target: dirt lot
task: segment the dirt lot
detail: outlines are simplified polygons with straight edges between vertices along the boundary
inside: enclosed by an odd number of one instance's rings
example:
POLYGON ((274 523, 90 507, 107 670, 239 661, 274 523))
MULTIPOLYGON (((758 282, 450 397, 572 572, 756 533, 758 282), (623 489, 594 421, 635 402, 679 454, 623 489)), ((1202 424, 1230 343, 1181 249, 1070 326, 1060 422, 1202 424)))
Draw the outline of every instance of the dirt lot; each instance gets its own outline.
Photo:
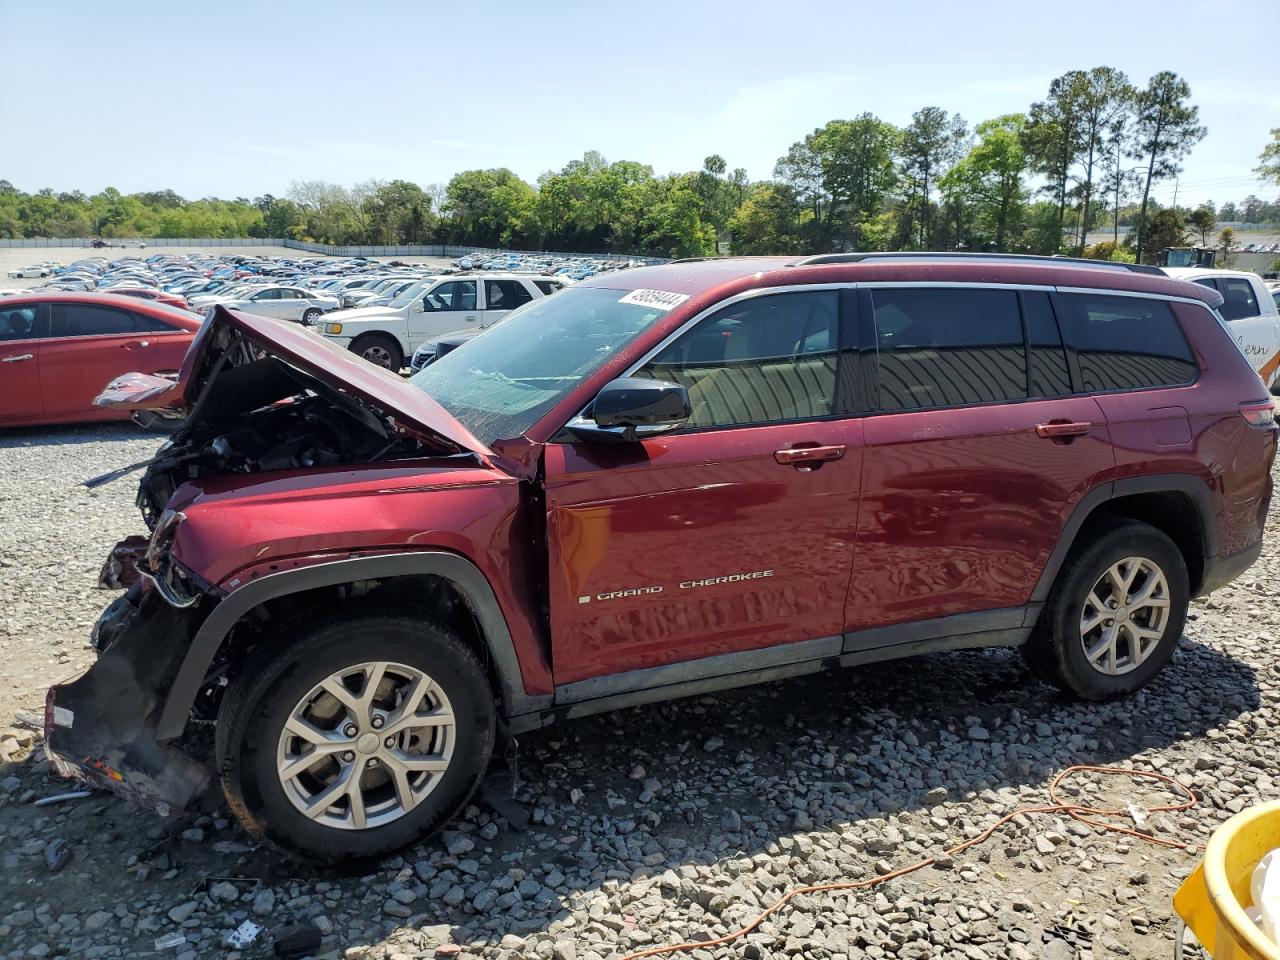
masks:
MULTIPOLYGON (((1030 678, 1015 651, 946 654, 627 711, 524 736, 520 748, 518 800, 534 815, 530 829, 518 833, 480 801, 446 834, 355 875, 320 874, 254 847, 225 814, 169 822, 104 794, 43 808, 33 801, 71 788, 50 777, 35 734, 12 721, 17 710, 39 712, 45 686, 86 666, 88 628, 108 596, 92 589, 99 563, 115 539, 141 529, 129 478, 90 493, 75 485, 86 476, 146 457, 158 441, 127 427, 12 432, 0 436, 0 754, 0 903, 0 957, 231 957, 221 938, 247 918, 268 928, 243 956, 269 956, 271 934, 310 919, 328 957, 473 957, 602 960, 642 946, 716 936, 753 915, 789 885, 871 877, 971 836, 1015 807, 1044 803, 1054 774, 1073 763, 1110 764, 1172 774, 1200 797, 1194 810, 1151 818, 1156 835, 1197 843, 1233 812, 1276 795, 1280 776, 1280 666, 1276 653, 1280 556, 1274 516, 1265 559, 1239 582, 1195 606, 1175 663, 1138 697, 1106 706, 1069 703, 1030 678), (45 859, 54 841, 65 840, 72 858, 54 872, 45 859), (181 934, 182 944, 157 948, 158 938, 181 934)), ((805 895, 734 946, 700 949, 698 957, 923 958, 1046 960, 1171 957, 1175 930, 1168 898, 1195 863, 1195 854, 1090 830, 1059 815, 1017 820, 986 844, 868 892, 805 895)), ((1092 782, 1087 802, 1155 804, 1174 799, 1161 788, 1092 782)))

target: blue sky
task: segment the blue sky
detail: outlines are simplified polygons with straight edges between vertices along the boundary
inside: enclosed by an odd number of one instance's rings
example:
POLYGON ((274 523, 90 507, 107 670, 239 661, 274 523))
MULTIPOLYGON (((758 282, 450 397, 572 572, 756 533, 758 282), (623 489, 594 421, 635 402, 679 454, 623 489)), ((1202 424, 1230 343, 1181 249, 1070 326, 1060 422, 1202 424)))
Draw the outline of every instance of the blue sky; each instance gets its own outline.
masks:
MULTIPOLYGON (((173 189, 187 197, 284 194, 292 180, 323 179, 348 185, 370 178, 441 182, 463 168, 508 166, 530 181, 593 148, 608 157, 650 163, 658 173, 697 168, 710 152, 762 179, 790 144, 829 119, 870 111, 899 125, 925 104, 960 112, 970 123, 1030 106, 1064 70, 1111 64, 1141 83, 1162 68, 1186 77, 1209 134, 1186 162, 1178 199, 1223 201, 1277 193, 1249 175, 1271 127, 1280 126, 1280 77, 1272 60, 1280 25, 1278 0, 1047 3, 913 0, 893 3, 632 2, 288 2, 122 3, 0 0, 0 35, 7 40, 0 62, 0 176, 23 189, 173 189)), ((1155 193, 1166 203, 1174 193, 1171 181, 1155 193)))

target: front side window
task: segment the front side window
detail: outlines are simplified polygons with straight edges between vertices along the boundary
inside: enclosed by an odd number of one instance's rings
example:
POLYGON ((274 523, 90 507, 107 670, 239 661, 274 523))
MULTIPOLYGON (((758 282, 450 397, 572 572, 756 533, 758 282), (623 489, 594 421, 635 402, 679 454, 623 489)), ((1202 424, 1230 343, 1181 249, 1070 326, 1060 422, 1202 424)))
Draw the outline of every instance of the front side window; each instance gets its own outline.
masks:
POLYGON ((281 299, 281 290, 273 288, 263 290, 255 294, 250 298, 254 301, 265 301, 281 299))
POLYGON ((21 340, 38 339, 44 335, 40 321, 40 309, 38 304, 28 304, 0 310, 0 342, 21 340))
POLYGON ((442 283, 427 293, 423 301, 426 312, 466 311, 475 309, 477 293, 475 281, 454 281, 442 283))
POLYGON ((1090 392, 1182 385, 1192 382, 1198 373, 1192 353, 1167 301, 1141 297, 1121 297, 1098 294, 1061 294, 1059 300, 1063 307, 1062 324, 1078 355, 1084 390, 1090 392))
POLYGON ((410 379, 484 443, 520 436, 609 359, 667 313, 665 308, 625 302, 631 291, 591 287, 570 289, 555 297, 540 298, 513 312, 501 323, 441 357, 410 379))
POLYGON ((52 305, 51 337, 64 337, 127 334, 135 332, 134 314, 112 307, 83 303, 56 303, 52 305))
POLYGON ((838 343, 838 298, 834 291, 788 293, 749 298, 714 313, 683 334, 634 375, 678 383, 688 388, 692 414, 687 427, 706 428, 812 419, 831 415, 835 396, 838 343))
POLYGON ((1026 355, 1017 295, 1014 291, 934 288, 891 288, 871 290, 877 338, 877 360, 879 375, 879 410, 898 411, 1016 400, 1027 397, 1026 355))
POLYGON ((1224 302, 1220 310, 1225 320, 1230 321, 1260 316, 1261 310, 1251 283, 1244 278, 1224 277, 1219 279, 1219 288, 1224 297, 1224 302))

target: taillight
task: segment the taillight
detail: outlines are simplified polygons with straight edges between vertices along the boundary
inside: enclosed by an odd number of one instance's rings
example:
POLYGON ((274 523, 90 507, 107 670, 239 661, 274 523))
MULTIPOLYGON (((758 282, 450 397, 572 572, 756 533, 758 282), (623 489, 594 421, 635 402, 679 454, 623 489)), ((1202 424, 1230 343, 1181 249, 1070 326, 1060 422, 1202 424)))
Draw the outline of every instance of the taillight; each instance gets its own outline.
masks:
POLYGON ((1239 413, 1251 427, 1262 429, 1268 429, 1276 427, 1275 406, 1274 401, 1269 400, 1265 401, 1253 402, 1240 404, 1239 413))

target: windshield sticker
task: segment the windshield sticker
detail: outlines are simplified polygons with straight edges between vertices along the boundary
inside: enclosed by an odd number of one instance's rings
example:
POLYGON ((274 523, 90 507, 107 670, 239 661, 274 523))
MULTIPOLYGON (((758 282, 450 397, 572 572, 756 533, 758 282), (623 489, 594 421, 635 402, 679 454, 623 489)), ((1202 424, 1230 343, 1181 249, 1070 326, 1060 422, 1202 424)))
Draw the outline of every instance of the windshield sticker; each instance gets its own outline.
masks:
POLYGON ((622 298, 617 302, 654 308, 665 311, 670 310, 689 299, 689 295, 649 289, 635 289, 622 298))

